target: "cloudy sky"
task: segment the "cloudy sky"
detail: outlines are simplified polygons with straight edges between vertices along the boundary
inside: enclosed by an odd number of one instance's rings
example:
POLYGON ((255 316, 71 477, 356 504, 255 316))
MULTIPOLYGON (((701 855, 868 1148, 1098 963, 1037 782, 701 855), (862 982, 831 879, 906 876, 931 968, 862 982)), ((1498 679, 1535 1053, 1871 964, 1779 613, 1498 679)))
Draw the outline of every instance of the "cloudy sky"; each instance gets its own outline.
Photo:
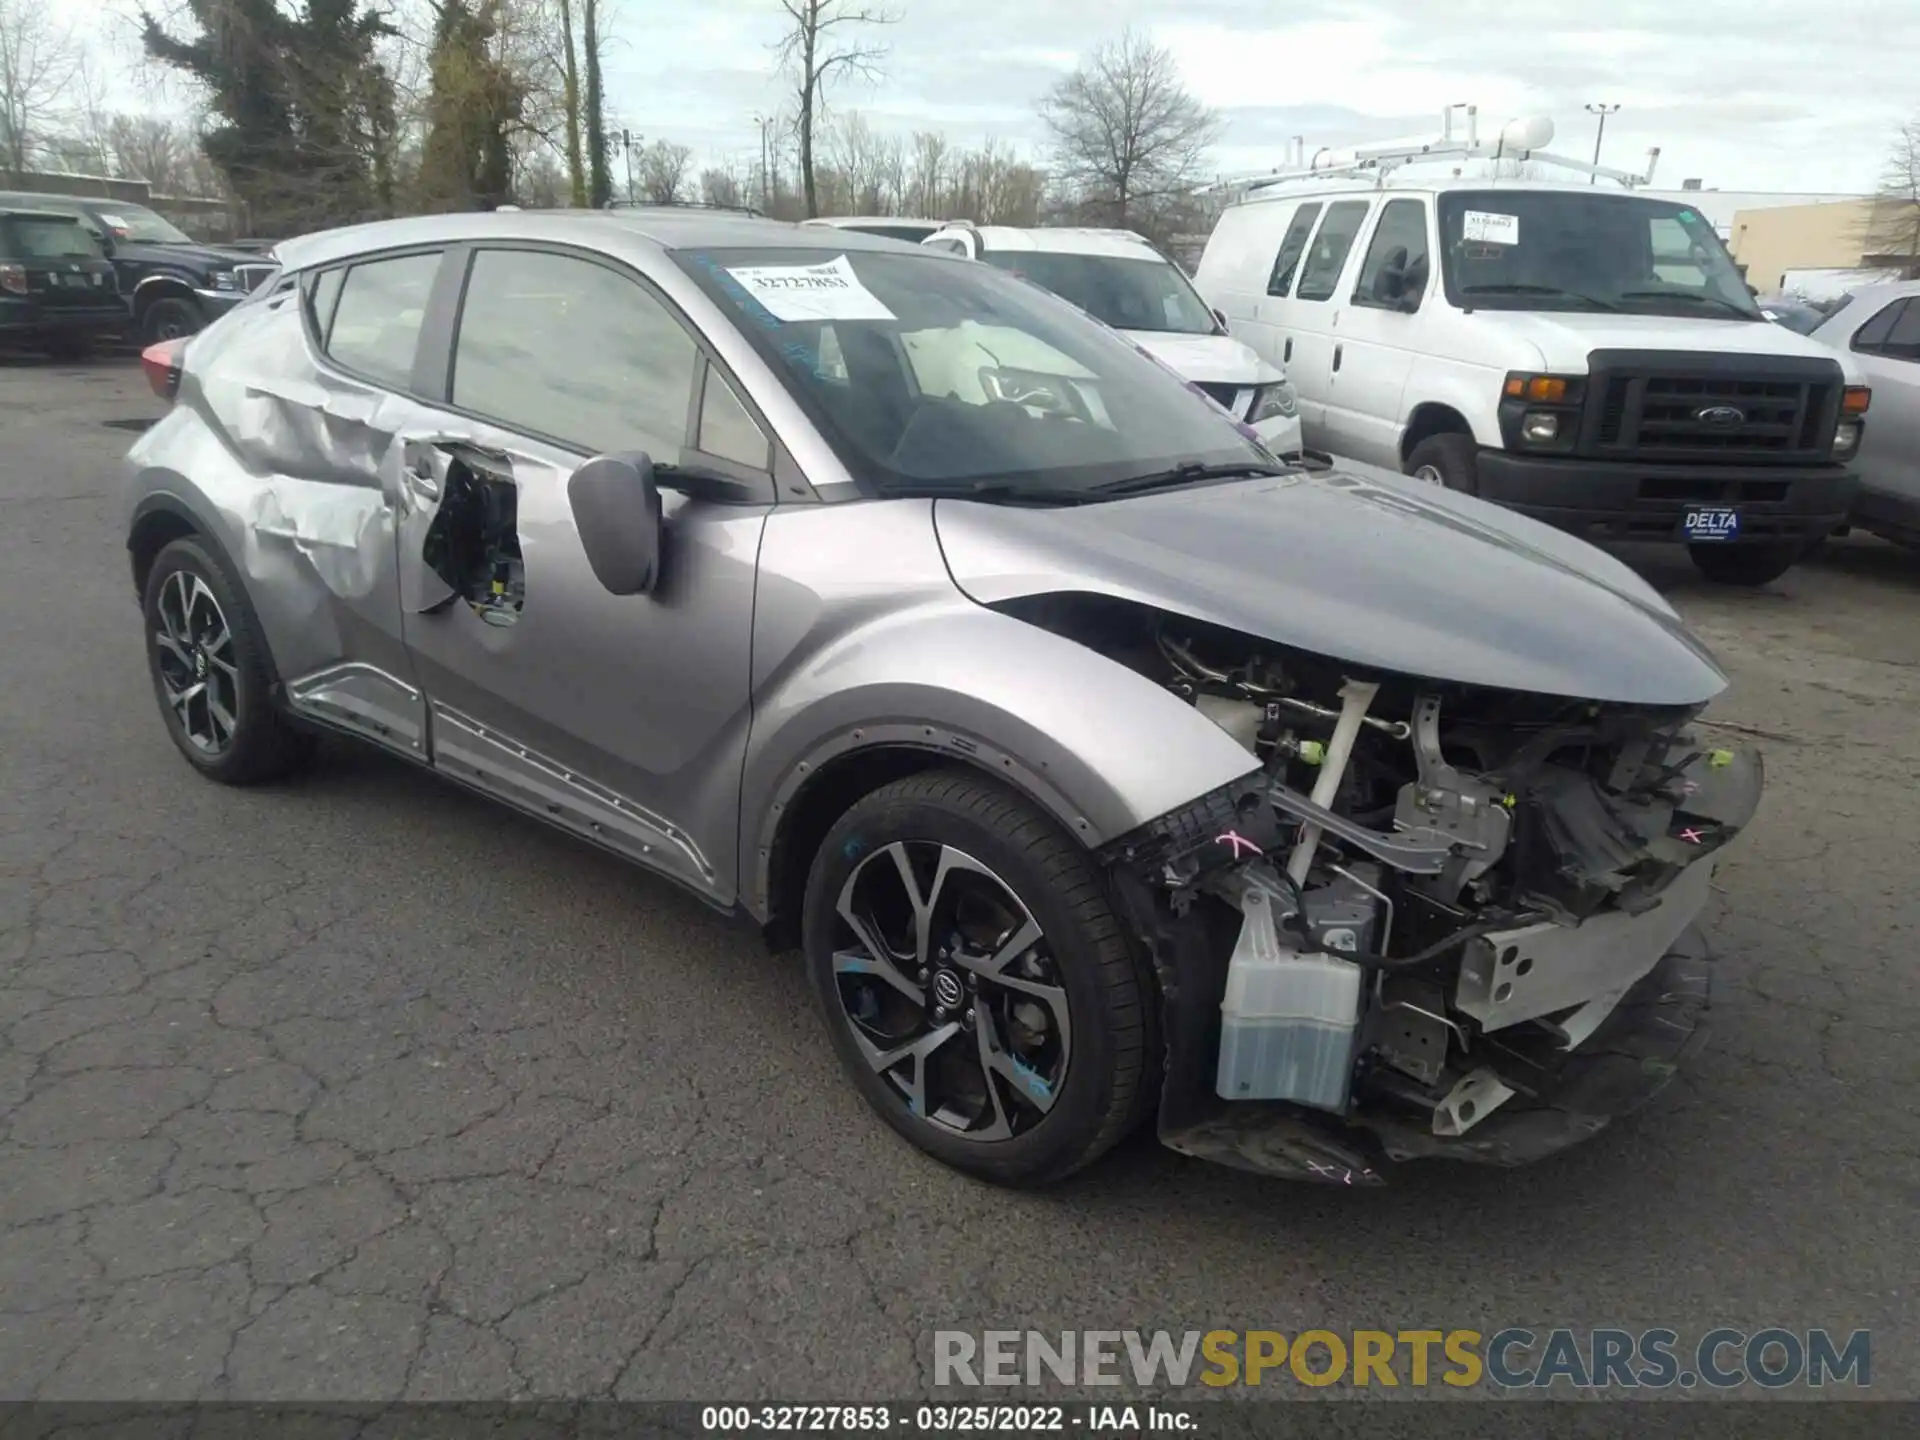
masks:
MULTIPOLYGON (((1227 171, 1278 164, 1291 135, 1305 135, 1308 149, 1433 130, 1448 103, 1478 103, 1484 129, 1511 115, 1546 113, 1557 123, 1556 151, 1586 157, 1593 147, 1592 100, 1623 107, 1608 123, 1604 161, 1637 167, 1649 146, 1660 145, 1659 181, 1699 177, 1711 188, 1823 192, 1871 189, 1896 125, 1920 110, 1920 0, 1858 0, 1827 6, 1808 0, 1607 0, 1607 4, 1515 5, 1509 0, 1024 0, 889 0, 899 20, 881 33, 891 51, 883 83, 843 87, 835 103, 862 110, 877 127, 942 130, 959 143, 994 137, 1036 153, 1044 143, 1033 104, 1088 48, 1131 24, 1148 30, 1178 58, 1187 85, 1226 119, 1218 164, 1227 171), (1515 17, 1546 16, 1531 27, 1515 17)), ((702 160, 757 155, 756 114, 772 114, 786 98, 771 55, 783 21, 776 0, 603 0, 614 15, 606 72, 608 106, 623 126, 692 145, 702 160)), ((125 54, 124 0, 90 0, 125 54)))

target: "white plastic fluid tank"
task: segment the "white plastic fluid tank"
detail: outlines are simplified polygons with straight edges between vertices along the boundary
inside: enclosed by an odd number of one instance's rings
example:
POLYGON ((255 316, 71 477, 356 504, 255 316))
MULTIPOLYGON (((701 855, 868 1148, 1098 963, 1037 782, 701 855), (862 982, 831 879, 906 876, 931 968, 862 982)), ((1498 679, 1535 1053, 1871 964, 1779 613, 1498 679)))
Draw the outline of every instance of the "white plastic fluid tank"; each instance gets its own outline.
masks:
POLYGON ((1343 1110, 1347 1103, 1363 1001, 1363 970, 1353 963, 1322 954, 1305 954, 1282 943, 1267 892, 1249 887, 1242 901, 1243 925, 1230 961, 1222 1007, 1222 1030, 1216 1077, 1216 1092, 1228 1100, 1286 1100, 1334 1111, 1343 1110))

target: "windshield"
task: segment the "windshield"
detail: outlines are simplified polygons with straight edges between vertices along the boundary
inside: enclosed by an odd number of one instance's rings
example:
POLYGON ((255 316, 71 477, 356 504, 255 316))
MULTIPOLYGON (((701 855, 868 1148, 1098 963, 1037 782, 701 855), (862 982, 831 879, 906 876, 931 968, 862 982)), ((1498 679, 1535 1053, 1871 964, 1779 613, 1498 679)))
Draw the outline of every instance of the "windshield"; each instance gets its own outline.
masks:
POLYGON ((90 233, 75 220, 14 215, 0 219, 8 243, 0 244, 0 252, 19 259, 90 259, 100 257, 101 251, 90 233))
POLYGON ((1179 466, 1281 468, 1254 437, 1138 348, 1036 288, 994 270, 925 253, 785 248, 682 251, 675 257, 762 351, 857 480, 872 493, 969 493, 987 485, 1070 501, 1099 488, 1179 466))
POLYGON ((1160 258, 1136 258, 1026 250, 987 251, 982 257, 987 263, 1027 279, 1056 294, 1116 329, 1159 333, 1214 334, 1218 324, 1187 280, 1174 265, 1160 258))
POLYGON ((117 240, 141 243, 193 243, 188 236, 158 214, 140 207, 115 204, 94 210, 95 219, 117 240))
POLYGON ((1710 223, 1685 205, 1620 193, 1513 189, 1445 193, 1439 207, 1448 300, 1462 308, 1544 310, 1615 310, 1628 313, 1759 321, 1763 319, 1728 252, 1710 223))

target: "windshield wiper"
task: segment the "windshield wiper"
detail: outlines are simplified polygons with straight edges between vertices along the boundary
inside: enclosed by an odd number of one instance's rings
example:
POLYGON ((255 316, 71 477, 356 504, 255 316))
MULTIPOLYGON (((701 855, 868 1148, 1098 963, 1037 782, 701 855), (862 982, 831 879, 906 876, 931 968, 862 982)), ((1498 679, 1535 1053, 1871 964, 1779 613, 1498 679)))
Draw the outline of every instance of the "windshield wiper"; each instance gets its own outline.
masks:
POLYGON ((1756 311, 1747 309, 1721 296, 1679 288, 1652 290, 1638 290, 1623 292, 1620 299, 1671 299, 1702 302, 1720 307, 1745 319, 1763 318, 1756 311))
POLYGON ((1578 300, 1603 311, 1618 312, 1620 307, 1606 299, 1583 292, 1550 285, 1514 282, 1506 283, 1473 285, 1460 287, 1460 293, 1468 295, 1479 294, 1536 294, 1578 300))
POLYGON ((956 484, 925 483, 886 486, 883 493, 890 498, 938 498, 962 500, 1009 501, 1055 506, 1064 506, 1091 503, 1096 498, 1091 492, 1051 486, 1030 485, 1012 481, 988 479, 956 484))
POLYGON ((1188 462, 1161 471, 1123 478, 1093 487, 1093 494, 1104 496, 1129 495, 1174 488, 1199 482, 1246 477, 1284 476, 1288 471, 1248 463, 1208 464, 1188 462))

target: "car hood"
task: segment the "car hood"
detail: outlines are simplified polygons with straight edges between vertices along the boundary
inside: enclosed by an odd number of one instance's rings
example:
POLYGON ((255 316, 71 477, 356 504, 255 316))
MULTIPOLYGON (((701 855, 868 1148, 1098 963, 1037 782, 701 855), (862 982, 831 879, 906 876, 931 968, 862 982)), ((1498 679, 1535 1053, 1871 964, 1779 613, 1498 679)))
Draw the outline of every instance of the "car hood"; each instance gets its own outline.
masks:
POLYGON ((1283 372, 1262 359, 1249 345, 1228 335, 1175 334, 1123 329, 1120 333, 1190 382, 1248 386, 1272 383, 1284 378, 1283 372))
POLYGON ((1491 505, 1357 465, 1328 473, 1307 473, 1206 485, 1083 506, 1039 509, 942 498, 935 506, 935 527, 954 581, 965 594, 985 605, 1043 593, 1083 592, 1119 597, 1375 671, 1551 695, 1646 705, 1693 705, 1722 691, 1726 676, 1663 599, 1625 566, 1587 543, 1491 505))
POLYGON ((1483 311, 1481 315, 1496 322, 1506 334, 1539 350, 1546 369, 1579 373, 1586 369, 1589 352, 1595 349, 1701 352, 1777 357, 1835 358, 1830 350, 1784 327, 1763 321, 1579 312, 1483 311))
POLYGON ((245 251, 197 244, 171 244, 128 242, 115 242, 114 259, 200 271, 229 268, 242 262, 262 263, 265 257, 245 251))

